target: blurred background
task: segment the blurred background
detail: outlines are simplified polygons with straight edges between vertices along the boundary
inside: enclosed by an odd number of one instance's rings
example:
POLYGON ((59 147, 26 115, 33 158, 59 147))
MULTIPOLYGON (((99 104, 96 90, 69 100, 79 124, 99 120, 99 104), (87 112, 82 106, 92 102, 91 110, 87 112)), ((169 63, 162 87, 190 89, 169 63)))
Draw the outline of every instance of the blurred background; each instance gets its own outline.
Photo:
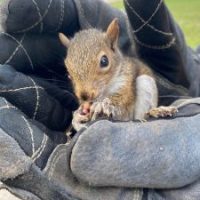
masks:
MULTIPOLYGON (((200 0, 165 0, 165 2, 169 8, 173 15, 176 20, 183 30, 185 35, 186 40, 188 45, 194 48, 198 46, 200 43, 200 0)), ((123 0, 105 0, 113 6, 119 9, 124 9, 123 2, 123 0)))

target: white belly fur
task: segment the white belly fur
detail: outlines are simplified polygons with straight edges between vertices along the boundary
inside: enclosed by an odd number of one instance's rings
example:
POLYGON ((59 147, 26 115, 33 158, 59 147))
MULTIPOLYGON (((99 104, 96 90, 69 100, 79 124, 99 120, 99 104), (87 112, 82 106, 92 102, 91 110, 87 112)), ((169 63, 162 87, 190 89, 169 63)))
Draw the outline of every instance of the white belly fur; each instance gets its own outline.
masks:
POLYGON ((140 120, 144 119, 146 113, 152 108, 153 108, 157 107, 158 101, 158 92, 156 82, 151 76, 146 75, 142 75, 136 78, 136 101, 135 106, 134 119, 136 119, 140 120))

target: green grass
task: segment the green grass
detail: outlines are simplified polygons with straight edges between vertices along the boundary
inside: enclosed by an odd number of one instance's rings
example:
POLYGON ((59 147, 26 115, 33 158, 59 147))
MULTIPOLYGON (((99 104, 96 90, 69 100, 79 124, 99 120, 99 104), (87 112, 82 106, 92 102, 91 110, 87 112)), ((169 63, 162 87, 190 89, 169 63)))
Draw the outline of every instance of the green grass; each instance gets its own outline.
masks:
POLYGON ((120 0, 118 1, 116 0, 116 1, 112 3, 112 6, 116 8, 120 9, 124 8, 123 3, 124 2, 120 0))
MULTIPOLYGON (((200 44, 200 0, 165 0, 166 3, 173 15, 176 20, 183 30, 188 45, 195 48, 196 46, 200 44)), ((112 3, 113 6, 120 9, 123 9, 123 1, 121 0, 116 0, 116 2, 112 3)))

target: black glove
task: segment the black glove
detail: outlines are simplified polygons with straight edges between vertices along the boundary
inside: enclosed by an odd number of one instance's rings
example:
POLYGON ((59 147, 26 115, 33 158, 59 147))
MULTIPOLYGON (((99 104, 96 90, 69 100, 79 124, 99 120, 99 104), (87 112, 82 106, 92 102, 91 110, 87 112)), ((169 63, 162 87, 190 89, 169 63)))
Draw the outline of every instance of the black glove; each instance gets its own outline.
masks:
MULTIPOLYGON (((0 132, 1 141, 0 166, 1 169, 0 178, 12 192, 23 199, 27 199, 27 191, 32 198, 35 196, 40 199, 85 199, 92 200, 96 198, 100 200, 131 199, 143 199, 147 200, 152 199, 156 200, 165 199, 180 199, 185 200, 192 196, 194 200, 199 198, 199 182, 182 189, 179 188, 198 180, 200 167, 199 163, 199 136, 200 128, 196 122, 199 121, 200 111, 200 98, 196 99, 186 100, 174 104, 180 110, 175 119, 170 119, 160 120, 144 123, 131 122, 123 123, 114 123, 107 121, 100 121, 93 124, 85 130, 77 134, 69 144, 61 144, 66 142, 66 138, 59 136, 60 140, 57 138, 49 138, 52 132, 37 123, 37 125, 4 99, 0 100, 0 108, 4 110, 0 114, 0 119, 4 124, 0 132), (142 187, 144 186, 150 189, 130 189, 133 187, 142 187), (153 190, 150 188, 163 188, 166 190, 153 190), (14 118, 16 123, 9 123, 14 118), (6 123, 11 125, 9 127, 5 126, 6 123)), ((58 132, 53 133, 58 136, 58 132)))
POLYGON ((28 0, 5 0, 1 5, 0 11, 1 13, 1 25, 5 32, 17 34, 30 32, 33 33, 52 33, 63 32, 68 35, 73 35, 75 31, 79 30, 79 21, 77 17, 77 13, 76 8, 74 1, 68 0, 55 1, 51 0, 44 0, 42 1, 38 0, 34 1, 28 0))
MULTIPOLYGON (((198 200, 198 182, 189 187, 177 190, 167 190, 135 189, 133 187, 179 188, 199 180, 199 140, 198 136, 199 130, 198 124, 199 118, 199 99, 188 101, 179 102, 179 112, 176 119, 160 120, 143 124, 135 123, 114 123, 106 121, 100 121, 91 125, 88 129, 76 135, 70 143, 66 144, 67 139, 64 130, 68 128, 71 120, 71 114, 77 105, 76 101, 71 91, 71 87, 63 65, 63 58, 66 52, 61 46, 57 38, 57 31, 62 31, 70 36, 80 29, 94 27, 104 29, 113 18, 119 17, 121 31, 120 46, 124 53, 136 56, 136 52, 132 51, 133 42, 125 14, 112 8, 101 1, 86 0, 83 4, 81 0, 67 1, 27 1, 23 3, 19 0, 5 0, 0 7, 3 13, 1 20, 4 30, 0 37, 3 45, 0 51, 0 63, 12 64, 12 68, 6 65, 0 66, 1 73, 0 80, 0 95, 7 99, 1 98, 0 121, 1 152, 0 157, 0 180, 4 182, 4 186, 25 200, 28 194, 33 199, 92 199, 106 200, 125 199, 152 199, 156 200, 167 199, 185 199, 189 193, 198 200), (19 34, 16 32, 34 25, 45 13, 45 17, 37 25, 19 34), (57 14, 57 10, 62 9, 64 4, 66 12, 57 14), (28 14, 27 21, 23 20, 28 14), (59 19, 63 18, 63 24, 59 19), (159 177, 155 176, 159 173, 159 177)), ((142 48, 136 43, 138 53, 158 74, 157 78, 160 91, 160 100, 168 104, 176 99, 189 94, 189 85, 187 81, 181 82, 182 77, 180 72, 186 69, 181 65, 183 56, 187 55, 187 63, 192 60, 192 54, 184 45, 184 41, 180 39, 177 50, 173 45, 168 49, 162 51, 159 58, 157 51, 148 47, 142 48), (184 47, 182 53, 179 48, 182 44, 184 47), (179 83, 187 88, 180 86, 173 83, 179 83), (163 68, 159 67, 161 62, 163 68), (162 61, 172 61, 166 63, 162 61), (178 76, 177 81, 174 76, 178 76)), ((150 30, 152 41, 145 27, 141 31, 141 36, 136 34, 141 41, 150 42, 156 42, 154 34, 150 30)), ((151 11, 156 4, 156 0, 151 2, 148 12, 143 9, 143 2, 135 1, 137 10, 142 16, 151 11)), ((162 3, 163 22, 167 22, 165 16, 170 14, 162 3)), ((170 27, 163 31, 173 30, 177 25, 169 18, 170 27)), ((158 37, 160 43, 155 45, 161 45, 169 40, 164 37, 158 37)), ((129 19, 134 29, 134 24, 132 17, 128 10, 129 19)), ((158 16, 152 20, 157 23, 158 16)), ((128 1, 131 5, 134 1, 128 1)))
POLYGON ((52 130, 63 131, 67 129, 71 122, 72 116, 72 110, 76 109, 77 104, 74 96, 70 91, 62 90, 50 83, 37 77, 31 77, 15 71, 13 68, 7 65, 0 65, 0 96, 4 97, 11 103, 17 107, 29 117, 42 123, 52 130))
POLYGON ((176 23, 173 18, 163 1, 157 0, 150 1, 140 0, 124 0, 124 3, 132 29, 132 33, 136 46, 137 51, 141 59, 143 59, 159 76, 163 76, 173 83, 181 85, 190 90, 190 95, 196 97, 200 95, 200 80, 199 76, 200 70, 200 58, 194 58, 197 57, 197 52, 194 51, 187 47, 183 34, 180 28, 176 23))

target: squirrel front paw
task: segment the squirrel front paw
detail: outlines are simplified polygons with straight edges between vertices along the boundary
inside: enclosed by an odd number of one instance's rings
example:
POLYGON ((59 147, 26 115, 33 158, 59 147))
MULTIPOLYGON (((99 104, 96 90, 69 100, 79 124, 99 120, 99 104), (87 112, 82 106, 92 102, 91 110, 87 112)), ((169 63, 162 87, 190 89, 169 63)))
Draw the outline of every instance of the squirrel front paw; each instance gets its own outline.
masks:
POLYGON ((86 125, 89 120, 90 122, 90 116, 89 114, 85 115, 84 116, 79 108, 78 110, 76 110, 73 114, 72 125, 76 131, 78 131, 83 128, 86 128, 86 125))
POLYGON ((108 118, 117 119, 118 119, 118 116, 120 116, 120 109, 112 104, 111 100, 108 98, 106 98, 102 101, 94 102, 94 103, 90 105, 85 104, 80 105, 79 109, 74 112, 73 115, 72 124, 75 130, 78 131, 82 128, 86 128, 87 126, 87 122, 96 120, 96 119, 104 117, 108 118))
POLYGON ((102 117, 115 118, 116 113, 116 109, 114 105, 112 105, 112 103, 110 99, 106 98, 101 102, 94 102, 91 107, 91 119, 92 121, 98 119, 96 118, 102 117))

